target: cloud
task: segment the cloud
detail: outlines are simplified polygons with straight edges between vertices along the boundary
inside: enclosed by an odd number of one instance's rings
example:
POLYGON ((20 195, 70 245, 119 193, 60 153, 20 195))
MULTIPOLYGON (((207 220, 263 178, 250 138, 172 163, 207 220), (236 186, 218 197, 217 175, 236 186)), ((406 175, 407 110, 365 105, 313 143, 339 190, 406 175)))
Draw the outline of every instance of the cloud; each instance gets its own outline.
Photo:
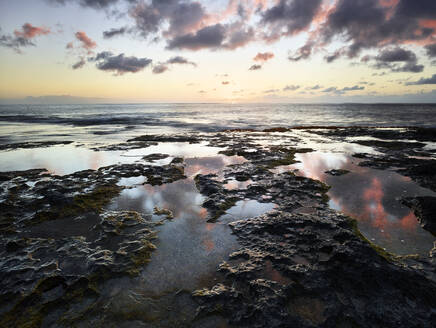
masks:
POLYGON ((103 36, 105 39, 109 39, 114 37, 117 36, 123 35, 125 34, 127 30, 126 27, 122 27, 120 28, 113 28, 107 31, 103 31, 103 36))
POLYGON ((86 62, 84 58, 82 56, 79 61, 72 65, 72 69, 75 70, 79 69, 85 66, 86 62))
POLYGON ((304 88, 307 90, 318 90, 322 88, 323 88, 323 87, 317 84, 318 85, 311 86, 304 88))
MULTIPOLYGON (((325 54, 327 47, 336 44, 341 44, 340 48, 330 52, 323 58, 329 63, 343 57, 354 58, 366 50, 383 49, 391 47, 401 47, 407 44, 413 44, 425 48, 429 57, 436 57, 436 1, 432 0, 272 0, 227 0, 227 6, 220 10, 212 11, 209 1, 196 0, 47 0, 59 4, 74 3, 87 7, 108 11, 109 6, 123 3, 127 5, 129 18, 133 20, 134 28, 114 28, 102 33, 106 39, 129 32, 134 32, 145 39, 165 41, 167 49, 175 49, 197 51, 204 49, 219 50, 232 50, 256 41, 272 42, 304 32, 308 38, 303 46, 292 50, 287 58, 292 61, 304 60, 319 52, 325 54)), ((423 66, 411 60, 402 62, 386 62, 390 71, 413 72, 423 71, 423 66)), ((262 63, 273 57, 262 57, 270 53, 260 53, 253 59, 262 63)), ((12 40, 3 37, 2 44, 12 44, 12 40)))
POLYGON ((310 57, 312 53, 313 44, 311 43, 307 43, 307 44, 301 47, 293 54, 288 56, 288 59, 291 61, 299 61, 303 59, 306 59, 310 57))
POLYGON ((294 91, 300 88, 300 86, 298 85, 288 85, 284 87, 283 90, 284 91, 294 91))
POLYGON ((17 38, 21 37, 27 39, 31 39, 37 36, 50 34, 51 33, 50 29, 43 27, 39 27, 33 26, 29 23, 25 23, 22 27, 22 30, 16 30, 15 29, 14 34, 17 38))
POLYGON ((204 6, 198 2, 187 2, 179 0, 152 0, 150 3, 140 2, 134 5, 130 12, 130 16, 135 19, 136 28, 142 36, 146 38, 151 34, 157 33, 161 29, 163 25, 167 25, 168 29, 162 33, 167 37, 172 37, 192 33, 197 30, 202 25, 202 21, 207 18, 204 6))
POLYGON ((337 87, 330 87, 325 89, 321 92, 327 93, 332 92, 336 92, 338 91, 337 87))
POLYGON ((341 89, 339 89, 336 87, 331 87, 327 88, 322 91, 324 93, 333 93, 339 95, 341 95, 351 91, 355 91, 364 90, 365 88, 366 87, 362 86, 355 85, 351 87, 345 87, 341 89))
POLYGON ((68 44, 67 42, 66 49, 73 49, 74 47, 73 42, 69 42, 68 44))
POLYGON ((113 71, 117 75, 122 75, 129 72, 132 73, 140 72, 141 71, 152 63, 152 60, 147 58, 138 58, 133 56, 127 57, 122 53, 118 55, 114 55, 110 52, 102 52, 93 57, 88 60, 96 62, 96 66, 99 70, 108 71, 113 71))
POLYGON ((163 64, 158 64, 153 67, 152 73, 155 74, 161 74, 168 70, 170 68, 167 65, 163 64))
POLYGON ((334 53, 324 56, 325 61, 328 63, 334 62, 335 61, 341 57, 344 53, 344 49, 339 49, 334 52, 334 53))
POLYGON ((228 85, 231 83, 228 81, 224 81, 220 84, 224 85, 228 85))
POLYGON ((210 49, 224 49, 231 50, 245 45, 255 39, 255 28, 246 24, 248 15, 243 15, 234 8, 235 0, 229 1, 229 6, 224 13, 208 13, 204 5, 197 1, 188 2, 181 0, 166 0, 164 1, 152 0, 148 3, 140 2, 134 5, 130 11, 130 15, 135 21, 135 29, 142 37, 147 38, 154 35, 162 36, 167 42, 167 49, 180 49, 197 50, 209 48, 210 49), (225 23, 223 22, 232 14, 236 14, 236 19, 225 23))
POLYGON ((435 73, 432 77, 428 78, 421 78, 420 80, 413 82, 408 82, 404 84, 406 85, 421 85, 432 84, 436 84, 436 75, 435 73))
POLYGON ((187 34, 176 37, 169 41, 167 48, 170 49, 181 49, 198 50, 204 48, 217 48, 221 47, 225 37, 225 30, 224 26, 220 24, 215 25, 206 27, 194 33, 187 34))
POLYGON ((98 45, 93 40, 88 37, 86 33, 82 31, 79 31, 75 33, 75 35, 76 39, 80 41, 82 45, 83 48, 89 51, 91 51, 91 49, 93 49, 98 45))
POLYGON ((269 94, 269 93, 273 93, 280 92, 280 90, 278 89, 268 89, 270 90, 265 90, 264 93, 269 94))
POLYGON ((256 65, 253 65, 248 69, 252 71, 256 70, 260 70, 262 67, 261 65, 255 64, 256 65))
POLYGON ((47 1, 53 3, 58 4, 65 5, 66 3, 73 2, 77 3, 84 7, 90 7, 95 9, 99 9, 106 8, 118 2, 118 0, 49 0, 47 1))
POLYGON ((192 65, 193 67, 197 67, 197 64, 191 61, 190 61, 184 57, 180 56, 174 56, 167 60, 166 62, 160 63, 154 66, 152 72, 155 74, 161 74, 169 70, 169 65, 192 65))
POLYGON ((265 25, 268 29, 268 34, 265 39, 276 39, 281 36, 286 35, 293 35, 309 27, 321 7, 322 0, 279 0, 276 4, 265 11, 261 15, 261 24, 265 25))
POLYGON ((171 58, 165 63, 170 64, 186 64, 191 65, 195 67, 197 66, 197 64, 181 56, 176 56, 171 58))
POLYGON ((417 63, 417 56, 411 51, 398 47, 381 50, 375 58, 376 63, 374 67, 378 69, 389 69, 393 72, 407 72, 418 73, 423 71, 424 66, 417 63))
POLYGON ((18 53, 22 53, 20 48, 32 46, 37 46, 32 40, 39 36, 46 35, 51 33, 50 29, 45 27, 40 27, 34 26, 29 23, 25 23, 20 30, 14 30, 14 35, 0 35, 0 46, 10 48, 18 53))
POLYGON ((431 58, 436 57, 436 43, 432 44, 430 44, 425 46, 426 51, 428 56, 429 57, 431 58))
POLYGON ((363 90, 366 88, 363 86, 354 85, 356 86, 348 87, 344 87, 344 88, 340 90, 344 92, 350 91, 354 91, 363 90))
POLYGON ((274 54, 270 52, 266 52, 264 53, 258 53, 253 59, 254 61, 265 62, 273 58, 274 58, 274 54))

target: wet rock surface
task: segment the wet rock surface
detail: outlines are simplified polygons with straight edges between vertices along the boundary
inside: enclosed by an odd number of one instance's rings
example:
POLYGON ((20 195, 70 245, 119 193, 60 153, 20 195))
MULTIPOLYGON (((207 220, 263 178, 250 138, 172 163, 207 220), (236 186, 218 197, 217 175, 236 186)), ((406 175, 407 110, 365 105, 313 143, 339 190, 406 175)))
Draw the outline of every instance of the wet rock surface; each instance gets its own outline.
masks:
POLYGON ((58 145, 67 145, 73 143, 73 141, 44 141, 42 142, 26 142, 20 143, 4 144, 0 144, 0 151, 6 150, 25 149, 48 147, 58 145))
POLYGON ((199 314, 221 313, 230 318, 230 323, 246 327, 395 327, 400 326, 431 327, 436 315, 434 293, 436 289, 434 275, 408 266, 400 260, 394 261, 381 255, 353 231, 353 224, 348 217, 324 209, 315 215, 307 215, 284 213, 273 213, 244 221, 231 223, 231 227, 244 247, 230 255, 230 260, 221 265, 220 270, 226 274, 226 282, 215 286, 211 289, 199 290, 192 294, 200 303, 199 314))
POLYGON ((418 218, 423 228, 431 232, 436 237, 436 197, 416 197, 414 198, 407 198, 402 201, 406 206, 410 207, 418 218))
POLYGON ((2 236, 0 243, 0 327, 29 327, 50 326, 55 323, 59 326, 71 326, 73 321, 64 321, 64 316, 72 310, 74 318, 79 317, 95 302, 101 297, 99 286, 107 280, 120 276, 136 276, 149 260, 152 252, 155 248, 153 241, 156 237, 155 223, 151 222, 151 215, 145 215, 131 211, 109 211, 104 208, 124 188, 116 185, 121 177, 146 176, 149 184, 163 184, 184 178, 183 168, 170 165, 157 167, 138 164, 126 164, 107 167, 96 170, 81 171, 64 177, 52 175, 41 169, 17 172, 4 172, 0 174, 1 187, 0 210, 0 232, 2 236))
MULTIPOLYGON (((430 257, 396 256, 370 242, 360 233, 354 220, 329 208, 327 193, 330 187, 319 181, 299 176, 288 170, 282 173, 275 169, 297 163, 296 154, 314 151, 299 133, 325 138, 325 143, 341 141, 374 148, 378 153, 354 154, 360 166, 394 170, 433 190, 436 186, 434 151, 426 145, 436 140, 435 130, 429 129, 299 129, 295 135, 289 128, 276 128, 263 131, 243 130, 207 134, 165 135, 145 135, 117 144, 99 147, 98 150, 115 151, 147 148, 164 142, 204 144, 221 148, 219 156, 243 156, 247 161, 225 167, 217 173, 195 173, 195 185, 201 195, 204 224, 210 228, 212 224, 229 224, 240 245, 217 270, 223 279, 212 287, 188 291, 184 290, 154 298, 128 292, 107 295, 104 285, 135 277, 151 259, 155 245, 157 225, 177 221, 172 211, 156 206, 150 214, 108 209, 111 200, 129 187, 118 184, 121 178, 144 177, 144 185, 159 186, 186 179, 185 169, 192 162, 190 172, 196 172, 195 162, 176 156, 169 165, 148 165, 144 163, 171 157, 166 154, 155 153, 147 155, 134 164, 119 164, 62 176, 53 175, 42 169, 0 173, 0 327, 62 327, 98 325, 137 327, 366 327, 431 327, 436 320, 436 248, 430 251, 430 257), (231 219, 227 214, 241 200, 275 205, 273 210, 261 216, 242 220, 231 219), (167 221, 153 221, 152 215, 165 217, 167 221), (367 137, 380 140, 355 139, 367 137), (227 187, 231 181, 236 187, 227 187)), ((413 209, 425 228, 434 233, 434 198, 416 197, 402 201, 413 209)), ((335 176, 346 174, 345 170, 333 169, 325 173, 335 176)))
POLYGON ((329 174, 333 176, 339 176, 344 175, 350 173, 350 171, 341 169, 335 169, 327 171, 324 173, 329 174))

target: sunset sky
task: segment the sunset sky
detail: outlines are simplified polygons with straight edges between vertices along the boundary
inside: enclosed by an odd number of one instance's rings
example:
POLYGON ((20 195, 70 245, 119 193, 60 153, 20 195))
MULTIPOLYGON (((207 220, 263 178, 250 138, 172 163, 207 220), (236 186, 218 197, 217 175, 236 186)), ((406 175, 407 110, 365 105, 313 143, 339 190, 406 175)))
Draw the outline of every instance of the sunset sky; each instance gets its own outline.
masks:
POLYGON ((76 97, 97 98, 101 101, 118 102, 403 102, 436 102, 436 0, 217 0, 211 1, 163 0, 0 0, 0 97, 5 101, 15 98, 68 95, 76 97))

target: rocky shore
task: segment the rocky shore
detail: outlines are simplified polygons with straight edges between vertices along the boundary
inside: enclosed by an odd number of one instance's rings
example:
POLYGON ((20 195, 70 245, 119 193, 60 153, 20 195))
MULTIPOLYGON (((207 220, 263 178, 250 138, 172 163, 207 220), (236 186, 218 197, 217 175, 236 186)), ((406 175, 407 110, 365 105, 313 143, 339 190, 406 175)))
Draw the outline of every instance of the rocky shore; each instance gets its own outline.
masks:
MULTIPOLYGON (((436 321, 436 248, 428 249, 428 256, 399 255, 384 249, 364 236, 359 230, 355 219, 329 207, 329 186, 320 181, 299 175, 293 170, 280 172, 276 169, 298 163, 296 155, 317 151, 315 144, 355 144, 375 151, 352 153, 359 166, 393 171, 436 193, 436 129, 311 128, 296 130, 281 128, 262 131, 244 130, 176 136, 143 135, 118 144, 93 147, 94 151, 129 151, 169 143, 193 144, 219 148, 219 155, 224 157, 239 156, 245 160, 211 173, 188 176, 187 158, 161 153, 152 153, 131 164, 116 164, 61 176, 47 172, 45 168, 0 173, 0 327, 88 327, 92 325, 114 327, 232 327, 432 327, 436 321), (157 228, 177 218, 169 209, 156 207, 149 213, 109 208, 112 200, 129 187, 119 182, 123 179, 144 177, 144 186, 160 186, 191 178, 203 199, 204 225, 228 224, 240 245, 217 269, 218 283, 194 290, 177 290, 173 295, 187 297, 196 307, 187 317, 175 317, 171 323, 155 317, 143 310, 123 316, 108 315, 104 300, 112 298, 105 291, 108 284, 116 284, 118 279, 138 279, 160 242, 157 228), (236 221, 227 214, 239 201, 251 200, 263 204, 273 204, 274 210, 259 216, 236 221), (237 187, 228 188, 229 183, 235 183, 237 187)), ((423 228, 436 235, 435 196, 418 196, 398 199, 398 204, 404 204, 412 209, 423 228)), ((2 145, 0 150, 29 149, 71 143, 67 141, 2 145)), ((350 174, 348 170, 336 168, 325 173, 338 178, 350 174)))

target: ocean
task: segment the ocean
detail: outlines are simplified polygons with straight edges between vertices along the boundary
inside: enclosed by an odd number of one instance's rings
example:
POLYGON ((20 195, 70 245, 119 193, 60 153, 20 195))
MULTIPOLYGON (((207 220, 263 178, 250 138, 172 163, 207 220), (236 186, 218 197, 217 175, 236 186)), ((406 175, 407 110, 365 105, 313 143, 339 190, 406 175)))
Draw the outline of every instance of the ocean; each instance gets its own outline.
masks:
POLYGON ((210 132, 228 129, 260 129, 274 127, 323 126, 373 126, 382 127, 395 126, 436 127, 436 104, 209 104, 100 104, 78 105, 0 105, 0 143, 5 143, 26 141, 31 134, 33 141, 63 139, 67 136, 74 137, 76 141, 120 139, 124 136, 136 135, 140 133, 159 133, 210 132))

